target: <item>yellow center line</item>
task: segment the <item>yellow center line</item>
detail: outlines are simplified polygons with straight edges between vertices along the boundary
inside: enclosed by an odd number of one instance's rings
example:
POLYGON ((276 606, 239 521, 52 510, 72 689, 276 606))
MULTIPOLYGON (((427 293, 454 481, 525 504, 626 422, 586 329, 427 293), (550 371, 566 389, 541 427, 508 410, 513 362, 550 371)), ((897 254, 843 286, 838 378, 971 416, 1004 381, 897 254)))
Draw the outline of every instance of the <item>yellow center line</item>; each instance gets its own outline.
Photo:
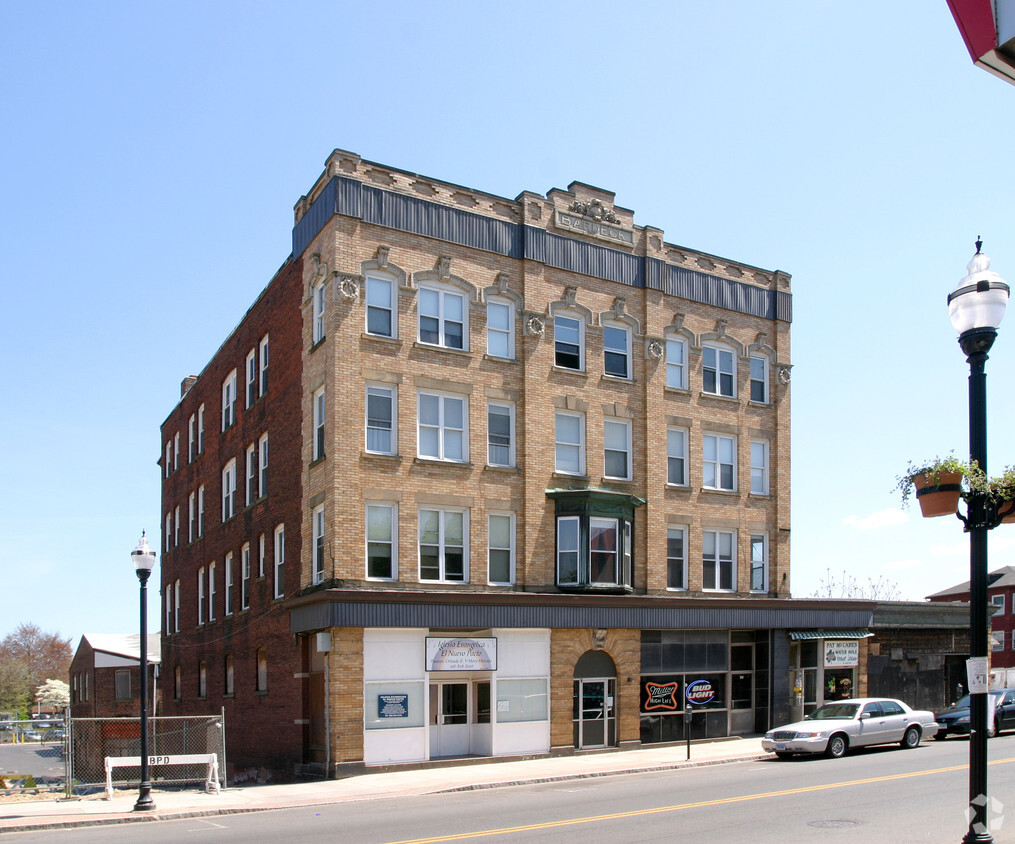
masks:
MULTIPOLYGON (((956 771, 968 770, 967 764, 920 771, 789 789, 660 807, 622 812, 503 828, 398 841, 388 844, 435 844, 439 842, 455 841, 530 831, 543 830, 568 826, 671 812, 770 798, 795 795, 839 788, 891 781, 956 771)), ((1015 757, 990 761, 989 766, 1015 762, 1015 757)))

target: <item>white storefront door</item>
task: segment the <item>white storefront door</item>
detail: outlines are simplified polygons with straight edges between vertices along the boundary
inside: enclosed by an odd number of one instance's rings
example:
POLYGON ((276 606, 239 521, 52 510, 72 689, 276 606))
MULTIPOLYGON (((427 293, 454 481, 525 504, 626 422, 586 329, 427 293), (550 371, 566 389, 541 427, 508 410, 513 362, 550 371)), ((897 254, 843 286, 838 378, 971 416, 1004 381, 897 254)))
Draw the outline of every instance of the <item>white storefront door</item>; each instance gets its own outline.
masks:
POLYGON ((469 713, 470 707, 470 684, 466 682, 431 682, 430 687, 430 758, 469 755, 471 748, 471 733, 469 713))

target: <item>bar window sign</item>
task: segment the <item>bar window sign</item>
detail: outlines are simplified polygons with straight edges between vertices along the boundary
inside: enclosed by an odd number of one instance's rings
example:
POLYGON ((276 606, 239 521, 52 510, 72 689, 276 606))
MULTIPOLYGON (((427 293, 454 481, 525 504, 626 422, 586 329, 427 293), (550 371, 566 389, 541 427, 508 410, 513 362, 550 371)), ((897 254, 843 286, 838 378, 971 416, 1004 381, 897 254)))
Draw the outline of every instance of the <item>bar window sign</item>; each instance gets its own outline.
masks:
POLYGON ((497 638, 426 637, 426 670, 430 672, 437 671, 492 671, 497 669, 497 638))
POLYGON ((824 640, 824 668, 858 667, 858 640, 851 640, 824 640))

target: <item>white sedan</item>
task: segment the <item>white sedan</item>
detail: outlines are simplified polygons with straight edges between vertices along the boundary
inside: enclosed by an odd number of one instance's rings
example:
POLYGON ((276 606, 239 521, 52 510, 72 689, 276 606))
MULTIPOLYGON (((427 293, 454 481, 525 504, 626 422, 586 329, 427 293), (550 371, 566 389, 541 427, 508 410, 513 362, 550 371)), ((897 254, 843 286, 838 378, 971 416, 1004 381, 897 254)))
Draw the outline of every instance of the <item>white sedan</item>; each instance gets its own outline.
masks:
POLYGON ((762 741, 762 748, 784 759, 799 753, 813 754, 822 753, 833 758, 840 758, 852 747, 897 743, 904 748, 916 748, 923 737, 933 737, 938 729, 933 712, 912 709, 902 702, 894 699, 856 698, 827 703, 801 721, 768 731, 762 741))

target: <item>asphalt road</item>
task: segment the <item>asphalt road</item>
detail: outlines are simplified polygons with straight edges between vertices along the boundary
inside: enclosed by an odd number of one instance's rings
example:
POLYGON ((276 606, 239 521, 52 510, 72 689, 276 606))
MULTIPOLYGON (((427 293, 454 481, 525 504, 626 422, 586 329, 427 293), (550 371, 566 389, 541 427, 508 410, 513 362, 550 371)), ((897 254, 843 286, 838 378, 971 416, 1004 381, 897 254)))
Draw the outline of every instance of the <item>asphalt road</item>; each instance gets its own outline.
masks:
POLYGON ((40 785, 56 779, 63 783, 65 772, 64 760, 60 742, 27 742, 22 744, 0 743, 0 774, 5 776, 9 774, 31 774, 40 785))
MULTIPOLYGON (((438 841, 553 842, 557 844, 589 844, 595 842, 707 841, 711 844, 748 841, 811 844, 824 841, 897 844, 959 842, 967 830, 968 740, 929 742, 909 751, 891 747, 857 751, 842 759, 807 758, 728 764, 649 774, 601 777, 574 781, 241 814, 144 823, 145 844, 191 840, 248 843, 251 839, 302 842, 337 841, 358 844, 425 844, 438 841)), ((997 842, 1015 841, 1015 734, 992 740, 989 746, 992 831, 997 842)), ((18 834, 21 841, 136 842, 140 831, 136 823, 113 826, 18 834)))

